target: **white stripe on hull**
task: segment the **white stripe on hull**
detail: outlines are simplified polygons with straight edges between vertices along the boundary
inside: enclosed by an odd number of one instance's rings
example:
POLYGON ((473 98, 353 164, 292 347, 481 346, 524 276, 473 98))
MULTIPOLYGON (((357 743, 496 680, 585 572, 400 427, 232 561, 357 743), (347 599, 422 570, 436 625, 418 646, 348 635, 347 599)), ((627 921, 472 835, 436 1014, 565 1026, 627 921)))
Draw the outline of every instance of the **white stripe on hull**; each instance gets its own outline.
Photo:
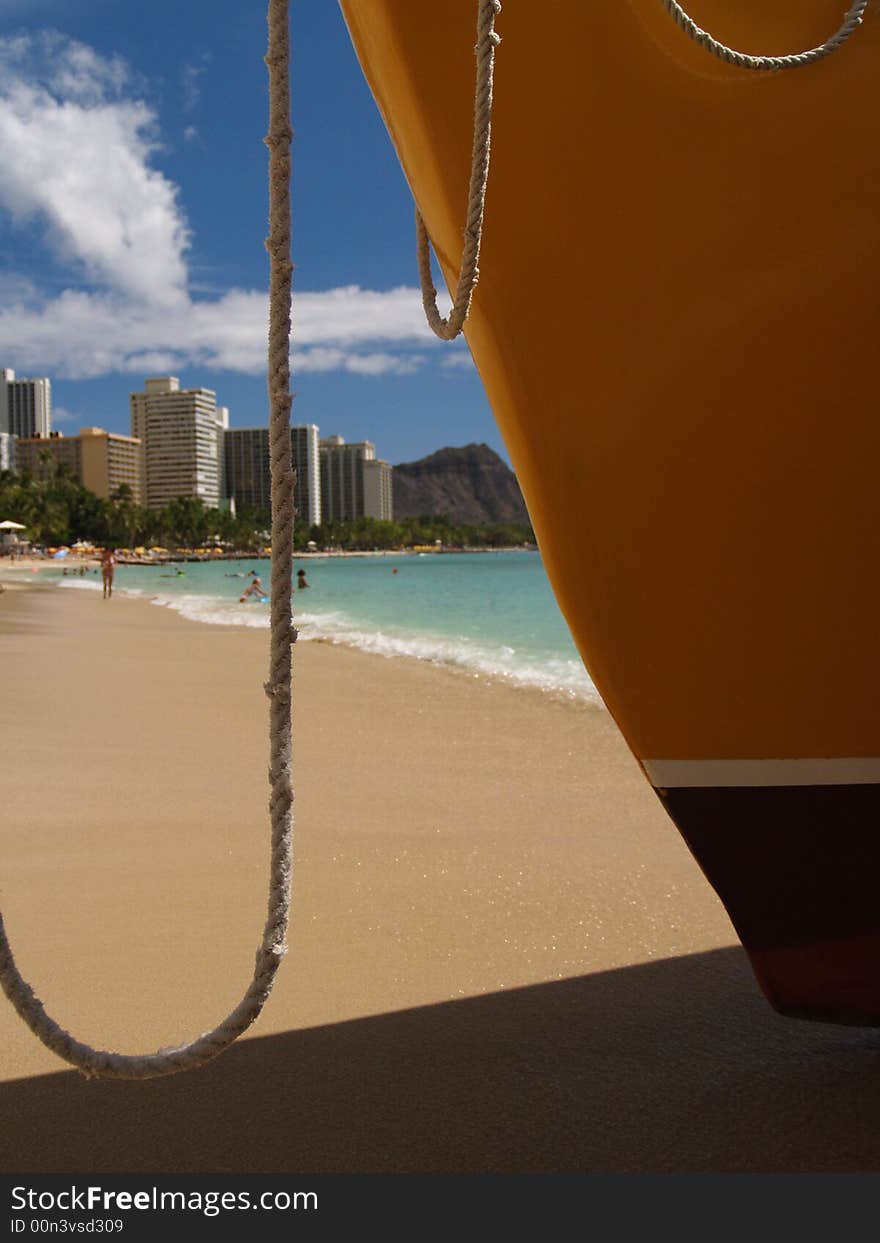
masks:
POLYGON ((755 787, 823 785, 880 784, 880 757, 839 757, 835 758, 665 760, 660 759, 642 760, 643 765, 653 786, 660 788, 698 787, 755 787))

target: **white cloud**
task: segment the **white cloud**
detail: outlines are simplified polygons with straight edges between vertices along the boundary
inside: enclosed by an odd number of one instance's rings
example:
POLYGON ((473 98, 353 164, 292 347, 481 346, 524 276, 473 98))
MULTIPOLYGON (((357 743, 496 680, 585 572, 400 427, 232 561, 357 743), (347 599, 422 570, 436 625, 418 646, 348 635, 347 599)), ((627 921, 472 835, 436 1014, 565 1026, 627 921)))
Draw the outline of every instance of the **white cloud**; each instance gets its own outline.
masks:
POLYGON ((206 72, 213 58, 212 53, 208 50, 203 50, 195 61, 184 65, 180 72, 180 77, 183 99, 183 111, 192 112, 198 107, 201 97, 200 77, 206 72))
POLYGON ((392 374, 413 374, 425 359, 420 355, 413 355, 405 357, 396 356, 386 353, 375 353, 373 354, 355 355, 348 358, 346 362, 346 369, 353 372, 366 375, 392 374))
POLYGON ((473 370, 474 366, 472 358, 467 349, 456 348, 444 354, 441 365, 448 370, 473 370))
MULTIPOLYGON (((56 33, 0 38, 0 148, 4 153, 0 203, 16 222, 40 222, 59 253, 90 279, 91 288, 67 289, 53 297, 15 279, 5 285, 0 311, 0 358, 24 372, 79 379, 114 373, 157 374, 199 367, 259 374, 266 366, 267 296, 263 291, 234 289, 214 298, 193 297, 186 262, 189 234, 176 186, 150 163, 157 149, 156 116, 146 102, 131 96, 139 85, 122 59, 101 57, 92 49, 56 33)), ((321 291, 293 292, 293 367, 300 371, 347 371, 367 376, 410 374, 425 362, 425 349, 439 348, 425 322, 419 292, 406 286, 380 292, 352 285, 321 291)), ((195 107, 198 76, 206 61, 183 74, 195 107)))
POLYGON ((122 97, 130 76, 120 58, 103 58, 86 46, 54 33, 0 39, 0 145, 5 157, 0 184, 0 204, 19 222, 34 220, 46 227, 48 238, 62 257, 77 264, 92 281, 155 304, 168 305, 185 298, 186 270, 184 255, 190 238, 175 186, 148 163, 156 148, 154 112, 143 101, 122 97))
POLYGON ((389 374, 404 375, 414 373, 425 360, 421 355, 391 354, 386 352, 366 353, 356 353, 333 347, 317 346, 301 350, 294 345, 292 360, 293 370, 300 372, 343 370, 364 375, 382 375, 389 374))
MULTIPOLYGON (((159 307, 114 295, 69 290, 41 305, 8 302, 0 307, 0 357, 12 359, 19 369, 73 379, 92 378, 102 374, 164 372, 197 366, 256 374, 265 370, 269 299, 261 292, 234 290, 215 300, 184 301, 171 307, 159 307)), ((432 339, 423 318, 419 292, 412 287, 379 292, 352 287, 294 295, 293 367, 301 371, 343 370, 368 375, 412 373, 424 362, 424 350, 432 339)))
POLYGON ((81 421, 81 416, 73 412, 62 406, 52 404, 51 415, 52 424, 70 424, 81 421))

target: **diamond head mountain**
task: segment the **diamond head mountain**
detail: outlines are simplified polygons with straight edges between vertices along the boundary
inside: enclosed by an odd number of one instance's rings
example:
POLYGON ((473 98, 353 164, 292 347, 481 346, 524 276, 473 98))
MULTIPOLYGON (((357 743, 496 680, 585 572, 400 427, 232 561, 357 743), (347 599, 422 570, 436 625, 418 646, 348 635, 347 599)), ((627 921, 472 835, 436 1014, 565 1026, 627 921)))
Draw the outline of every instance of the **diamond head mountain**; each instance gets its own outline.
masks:
POLYGON ((393 473, 393 498, 395 518, 445 515, 456 523, 473 524, 496 522, 529 523, 528 514, 514 473, 487 444, 470 444, 462 447, 447 447, 417 461, 395 465, 393 473))

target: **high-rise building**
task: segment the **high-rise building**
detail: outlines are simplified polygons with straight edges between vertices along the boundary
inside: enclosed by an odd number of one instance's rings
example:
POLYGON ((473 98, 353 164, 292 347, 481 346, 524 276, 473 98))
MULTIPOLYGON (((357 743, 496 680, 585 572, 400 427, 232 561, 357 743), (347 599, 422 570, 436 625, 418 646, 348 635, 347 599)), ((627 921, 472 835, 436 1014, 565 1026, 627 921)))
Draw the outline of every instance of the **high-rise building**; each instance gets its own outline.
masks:
MULTIPOLYGON (((227 496, 235 500, 237 508, 251 505, 268 514, 271 508, 271 487, 268 428, 230 428, 224 436, 225 486, 227 496)), ((290 428, 292 463, 297 474, 295 500, 298 515, 297 522, 312 526, 321 522, 321 493, 317 425, 298 425, 290 428)))
POLYGON ((375 458, 375 446, 369 441, 347 443, 339 434, 320 440, 320 467, 322 506, 322 517, 324 522, 368 517, 389 520, 393 517, 390 464, 375 458))
POLYGON ((235 500, 230 501, 225 490, 225 437, 229 430, 230 416, 229 408, 225 406, 216 406, 217 444, 218 496, 217 508, 230 511, 235 517, 235 500))
POLYGON ((64 437, 61 433, 53 432, 47 437, 18 437, 16 443, 16 467, 19 472, 27 471, 37 479, 46 480, 59 465, 67 466, 78 480, 81 474, 81 447, 78 437, 64 437))
POLYGON ((45 478, 49 473, 49 465, 45 459, 49 454, 54 463, 69 465, 76 478, 87 488, 104 499, 110 498, 122 483, 129 486, 133 503, 141 504, 141 442, 135 438, 111 433, 96 427, 84 428, 75 436, 65 436, 54 432, 48 437, 19 438, 17 442, 17 470, 29 470, 36 478, 45 478))
POLYGON ((363 466, 364 476, 364 512, 365 516, 389 521, 393 519, 393 493, 392 475, 393 467, 386 461, 380 459, 364 460, 363 466))
POLYGON ((159 377, 145 380, 145 391, 130 393, 131 432, 143 445, 141 494, 147 507, 157 510, 175 499, 194 497, 210 508, 218 507, 222 494, 222 477, 224 418, 228 423, 228 410, 224 407, 217 408, 215 392, 203 388, 181 389, 177 377, 159 377))
POLYGON ((20 437, 49 436, 51 429, 51 381, 46 377, 35 379, 16 378, 14 369, 7 368, 0 370, 0 432, 20 437))
POLYGON ((16 470, 16 438, 10 433, 0 431, 0 470, 5 471, 16 470))
POLYGON ((291 428, 291 446, 293 466, 297 473, 296 490, 295 496, 299 522, 305 523, 309 526, 319 525, 321 521, 321 489, 319 447, 319 431, 317 426, 313 424, 296 425, 291 428))

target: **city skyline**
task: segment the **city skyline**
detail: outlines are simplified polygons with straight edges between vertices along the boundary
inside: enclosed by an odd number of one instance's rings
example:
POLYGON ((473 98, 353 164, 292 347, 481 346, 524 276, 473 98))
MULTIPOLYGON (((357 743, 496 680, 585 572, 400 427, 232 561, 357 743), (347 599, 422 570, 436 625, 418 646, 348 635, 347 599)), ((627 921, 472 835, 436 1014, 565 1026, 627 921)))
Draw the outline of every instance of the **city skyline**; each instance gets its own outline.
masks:
MULTIPOLYGON (((262 14, 230 0, 173 7, 161 0, 148 11, 103 0, 45 0, 27 7, 0 0, 0 134, 8 154, 0 185, 0 266, 8 296, 0 313, 0 358, 20 374, 53 377, 53 427, 63 432, 94 424, 122 434, 128 432, 128 395, 144 375, 176 374, 184 387, 212 388, 229 409, 232 428, 260 425, 267 417, 263 359, 266 279, 265 25, 262 14)), ((418 459, 444 445, 484 441, 507 457, 465 345, 439 345, 424 324, 417 286, 411 199, 385 130, 360 71, 337 6, 324 0, 300 0, 293 12, 294 322, 292 422, 382 444, 393 463, 418 459)))
MULTIPOLYGON (((111 500, 118 486, 125 484, 134 503, 150 510, 160 510, 178 500, 195 499, 207 509, 235 510, 239 505, 269 513, 271 502, 269 427, 231 428, 228 408, 217 403, 215 391, 202 387, 182 389, 178 376, 146 377, 142 389, 130 392, 130 437, 91 425, 72 433, 50 427, 51 381, 48 377, 17 378, 10 368, 0 370, 0 467, 44 478, 60 465, 97 496, 111 500)), ((391 521, 393 516, 392 464, 376 455, 373 441, 347 442, 338 432, 321 439, 317 424, 291 424, 290 435, 293 464, 297 474, 297 505, 300 518, 311 526, 366 517, 391 521)))

